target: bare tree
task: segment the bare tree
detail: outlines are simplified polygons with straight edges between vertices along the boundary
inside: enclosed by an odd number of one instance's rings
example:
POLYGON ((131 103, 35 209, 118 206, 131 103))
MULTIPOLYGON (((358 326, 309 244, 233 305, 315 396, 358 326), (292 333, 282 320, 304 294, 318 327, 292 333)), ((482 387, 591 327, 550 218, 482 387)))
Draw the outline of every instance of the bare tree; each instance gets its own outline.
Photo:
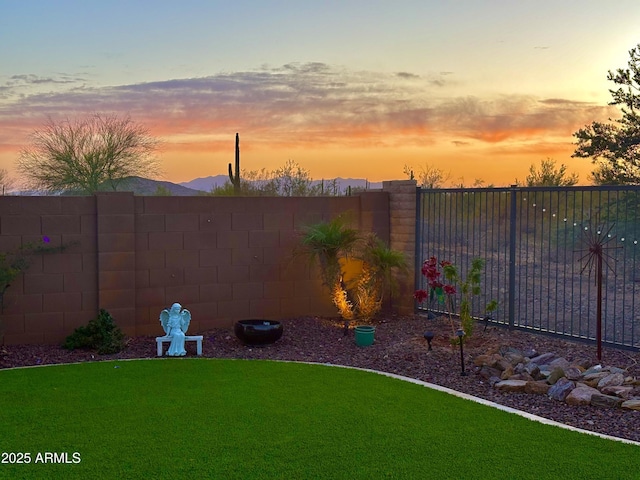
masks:
POLYGON ((311 177, 308 171, 292 160, 288 160, 283 167, 279 168, 274 171, 270 184, 270 188, 276 192, 281 196, 314 196, 318 195, 321 189, 320 185, 314 185, 311 177))
POLYGON ((420 171, 416 175, 412 167, 406 164, 403 169, 403 173, 408 176, 411 180, 415 179, 418 185, 424 188, 432 189, 443 188, 445 183, 449 180, 451 173, 446 173, 442 170, 428 164, 423 167, 420 167, 420 171))
POLYGON ((90 117, 73 121, 67 120, 57 123, 50 119, 44 128, 35 131, 32 135, 31 145, 22 151, 17 163, 18 170, 25 178, 29 187, 46 192, 70 191, 82 194, 91 194, 101 190, 116 190, 119 183, 128 177, 144 175, 146 177, 159 173, 159 164, 152 154, 158 143, 143 126, 132 121, 128 116, 121 118, 115 115, 105 115, 95 114, 90 117))
POLYGON ((10 177, 8 171, 5 169, 0 169, 0 195, 7 195, 14 186, 14 181, 10 177))

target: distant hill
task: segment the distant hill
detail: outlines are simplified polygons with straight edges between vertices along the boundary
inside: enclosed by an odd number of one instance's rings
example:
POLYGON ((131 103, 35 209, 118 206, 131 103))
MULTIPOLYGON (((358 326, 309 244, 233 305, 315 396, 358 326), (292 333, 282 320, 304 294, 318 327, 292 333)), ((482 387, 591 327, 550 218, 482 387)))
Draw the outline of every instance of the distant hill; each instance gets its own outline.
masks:
POLYGON ((201 191, 178 184, 166 181, 153 180, 140 177, 130 177, 126 179, 118 186, 117 191, 133 191, 135 195, 156 195, 160 186, 170 192, 172 196, 195 196, 203 193, 201 191))
POLYGON ((182 186, 191 189, 209 192, 215 187, 223 186, 229 179, 228 175, 215 175, 217 176, 200 177, 187 182, 182 182, 178 184, 182 186))
MULTIPOLYGON (((179 185, 192 189, 208 192, 212 190, 213 188, 222 186, 230 178, 226 175, 215 175, 217 176, 202 177, 186 182, 181 182, 179 185)), ((353 188, 368 189, 382 189, 382 182, 369 182, 365 179, 344 178, 338 177, 335 179, 338 188, 341 192, 345 192, 349 187, 353 188)), ((311 184, 316 185, 322 182, 322 180, 314 180, 311 184)), ((325 182, 329 182, 334 179, 324 179, 325 182)))
MULTIPOLYGON (((130 191, 137 195, 145 196, 158 195, 158 188, 166 189, 173 196, 196 196, 204 193, 172 182, 155 180, 132 176, 122 180, 118 185, 116 191, 130 191)), ((9 193, 12 195, 24 196, 59 195, 77 195, 77 192, 69 191, 63 191, 55 193, 50 193, 46 194, 40 191, 30 190, 21 190, 9 193)), ((102 191, 114 191, 110 188, 103 188, 102 191)))
MULTIPOLYGON (((135 195, 146 196, 158 195, 159 188, 165 189, 173 196, 196 196, 201 194, 210 192, 214 187, 223 186, 228 179, 227 175, 218 175, 199 178, 186 182, 182 182, 178 184, 167 181, 153 180, 140 177, 130 177, 122 181, 117 187, 117 191, 132 191, 135 195)), ((382 189, 382 182, 369 182, 365 179, 356 179, 350 178, 344 179, 339 177, 335 178, 337 187, 341 194, 345 194, 350 186, 353 189, 382 189)), ((11 194, 29 196, 42 194, 34 191, 19 191, 11 194)), ((325 185, 334 180, 334 179, 324 179, 325 185)), ((321 180, 315 180, 311 183, 316 185, 323 181, 321 180)), ((65 195, 74 194, 70 192, 60 193, 65 195)))

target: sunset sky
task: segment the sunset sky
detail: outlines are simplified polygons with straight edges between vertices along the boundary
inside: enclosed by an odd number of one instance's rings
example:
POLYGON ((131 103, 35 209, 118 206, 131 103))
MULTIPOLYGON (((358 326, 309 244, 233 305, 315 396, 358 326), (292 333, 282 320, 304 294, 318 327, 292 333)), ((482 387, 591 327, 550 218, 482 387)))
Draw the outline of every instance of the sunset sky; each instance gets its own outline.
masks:
POLYGON ((636 0, 407 1, 347 0, 325 1, 233 1, 32 0, 26 1, 0 0, 0 166, 14 175, 16 159, 33 131, 51 120, 74 119, 96 113, 129 115, 163 142, 158 154, 164 173, 162 179, 178 182, 225 173, 234 155, 235 132, 240 133, 243 170, 276 169, 290 159, 309 171, 313 178, 358 177, 376 181, 404 178, 404 164, 418 171, 428 165, 450 174, 450 183, 472 184, 477 178, 500 187, 525 178, 530 165, 549 157, 580 175, 580 184, 589 184, 590 160, 571 158, 575 130, 593 121, 619 117, 617 109, 607 106, 613 84, 606 79, 608 70, 627 67, 628 51, 640 42, 640 2, 636 0))

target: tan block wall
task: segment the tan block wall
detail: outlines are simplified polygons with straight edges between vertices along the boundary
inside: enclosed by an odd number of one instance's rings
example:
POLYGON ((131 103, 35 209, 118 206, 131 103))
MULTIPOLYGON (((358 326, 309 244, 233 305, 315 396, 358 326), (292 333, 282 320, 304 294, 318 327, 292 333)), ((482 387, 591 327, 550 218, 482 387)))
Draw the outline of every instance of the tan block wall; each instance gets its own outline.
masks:
POLYGON ((51 246, 70 245, 63 253, 36 255, 26 273, 18 276, 4 294, 0 324, 4 330, 4 342, 10 344, 33 343, 57 343, 64 338, 63 332, 69 332, 96 316, 98 306, 96 197, 0 197, 0 251, 7 252, 29 242, 41 242, 44 236, 49 237, 51 246))
POLYGON ((399 314, 406 315, 412 314, 415 310, 415 303, 413 297, 415 286, 415 257, 417 182, 412 180, 383 181, 383 191, 389 194, 390 248, 404 253, 409 269, 405 274, 397 276, 399 284, 399 295, 392 306, 399 314))
POLYGON ((383 239, 399 246, 413 254, 390 210, 395 204, 405 209, 407 191, 394 181, 382 191, 371 191, 351 197, 260 198, 256 197, 137 197, 128 192, 102 193, 92 197, 0 197, 0 251, 6 251, 28 241, 38 241, 46 234, 53 244, 78 242, 63 253, 37 256, 26 273, 18 277, 5 294, 3 311, 0 317, 5 344, 36 343, 59 343, 77 327, 96 317, 99 308, 107 309, 127 335, 157 335, 162 333, 158 318, 161 310, 178 301, 192 312, 191 333, 217 327, 231 328, 236 320, 244 318, 278 319, 303 315, 336 315, 336 311, 320 281, 318 271, 305 260, 292 255, 302 226, 348 212, 354 226, 365 232, 374 232, 383 239))

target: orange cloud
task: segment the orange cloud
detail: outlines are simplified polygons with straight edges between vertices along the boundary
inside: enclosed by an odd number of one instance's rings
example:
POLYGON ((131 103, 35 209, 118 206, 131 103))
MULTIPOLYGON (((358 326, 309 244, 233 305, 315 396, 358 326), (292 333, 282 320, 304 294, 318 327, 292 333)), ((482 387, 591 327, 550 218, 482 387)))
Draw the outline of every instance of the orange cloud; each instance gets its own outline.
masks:
POLYGON ((55 121, 96 112, 125 114, 148 127, 151 133, 164 141, 160 153, 170 174, 193 174, 215 156, 232 156, 235 132, 240 132, 243 157, 248 155, 248 163, 275 162, 278 167, 294 155, 307 162, 313 175, 327 177, 329 166, 335 169, 333 176, 345 176, 344 171, 362 171, 363 167, 376 170, 377 177, 397 178, 402 171, 402 162, 443 161, 465 173, 474 165, 486 165, 477 171, 487 173, 487 155, 539 161, 554 152, 566 155, 570 148, 572 133, 585 124, 615 116, 615 108, 557 98, 541 99, 531 95, 505 95, 494 98, 452 97, 446 94, 454 79, 444 73, 427 78, 407 72, 392 74, 357 72, 320 63, 309 63, 193 78, 98 88, 86 87, 80 80, 67 76, 61 79, 15 78, 0 87, 0 168, 27 143, 29 133, 43 125, 49 115, 55 121), (36 90, 44 83, 50 90, 44 92, 36 90))

